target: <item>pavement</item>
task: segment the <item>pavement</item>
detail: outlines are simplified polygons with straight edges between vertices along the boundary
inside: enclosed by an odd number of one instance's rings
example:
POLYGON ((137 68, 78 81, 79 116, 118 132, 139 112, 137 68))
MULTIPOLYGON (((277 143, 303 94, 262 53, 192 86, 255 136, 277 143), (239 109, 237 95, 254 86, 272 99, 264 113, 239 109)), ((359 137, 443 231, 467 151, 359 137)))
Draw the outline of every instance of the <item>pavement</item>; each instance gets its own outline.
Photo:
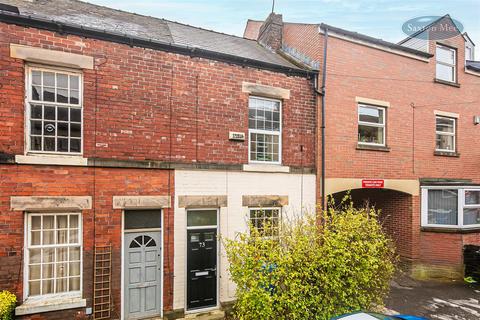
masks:
POLYGON ((408 314, 420 316, 433 320, 480 320, 480 285, 473 285, 460 282, 436 282, 416 281, 404 276, 398 277, 392 283, 390 295, 385 302, 386 309, 385 312, 389 314, 408 314))
MULTIPOLYGON (((431 320, 480 320, 480 285, 471 285, 461 282, 437 282, 417 281, 405 276, 398 275, 391 284, 391 292, 385 302, 385 308, 380 308, 379 312, 389 315, 402 314, 407 314, 421 316, 431 320)), ((215 320, 224 319, 224 313, 221 311, 212 311, 199 314, 187 315, 184 320, 215 320)))

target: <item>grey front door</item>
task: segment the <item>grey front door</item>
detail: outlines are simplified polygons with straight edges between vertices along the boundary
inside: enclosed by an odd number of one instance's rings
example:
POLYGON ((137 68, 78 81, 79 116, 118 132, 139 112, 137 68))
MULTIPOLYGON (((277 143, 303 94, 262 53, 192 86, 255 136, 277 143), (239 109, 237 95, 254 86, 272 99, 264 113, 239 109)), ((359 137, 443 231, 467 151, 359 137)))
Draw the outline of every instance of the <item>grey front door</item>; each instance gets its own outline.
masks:
POLYGON ((161 232, 137 232, 133 233, 125 233, 124 276, 124 303, 125 319, 140 319, 155 316, 159 316, 161 312, 161 299, 162 295, 161 288, 161 232))

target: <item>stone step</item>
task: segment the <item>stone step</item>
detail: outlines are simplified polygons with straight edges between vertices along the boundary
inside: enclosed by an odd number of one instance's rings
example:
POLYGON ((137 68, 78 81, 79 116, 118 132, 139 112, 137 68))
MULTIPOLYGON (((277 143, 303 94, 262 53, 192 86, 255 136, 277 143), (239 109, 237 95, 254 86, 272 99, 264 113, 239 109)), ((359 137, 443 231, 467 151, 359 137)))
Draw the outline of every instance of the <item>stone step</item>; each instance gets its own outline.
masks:
POLYGON ((189 314, 185 315, 185 320, 223 320, 225 317, 225 312, 222 310, 212 310, 212 311, 189 314))

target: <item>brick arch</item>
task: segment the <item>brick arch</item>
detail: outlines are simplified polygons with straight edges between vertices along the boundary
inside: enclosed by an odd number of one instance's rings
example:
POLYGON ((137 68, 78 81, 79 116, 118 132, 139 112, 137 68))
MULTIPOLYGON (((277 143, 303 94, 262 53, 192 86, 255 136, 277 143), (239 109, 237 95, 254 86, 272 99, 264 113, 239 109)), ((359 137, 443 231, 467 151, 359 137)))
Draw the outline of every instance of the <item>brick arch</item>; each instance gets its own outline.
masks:
MULTIPOLYGON (((349 190, 360 189, 362 188, 362 179, 338 178, 327 178, 325 185, 326 194, 331 195, 340 192, 344 192, 349 190)), ((413 196, 418 196, 420 188, 418 180, 389 179, 384 179, 385 189, 396 191, 412 195, 413 196)))

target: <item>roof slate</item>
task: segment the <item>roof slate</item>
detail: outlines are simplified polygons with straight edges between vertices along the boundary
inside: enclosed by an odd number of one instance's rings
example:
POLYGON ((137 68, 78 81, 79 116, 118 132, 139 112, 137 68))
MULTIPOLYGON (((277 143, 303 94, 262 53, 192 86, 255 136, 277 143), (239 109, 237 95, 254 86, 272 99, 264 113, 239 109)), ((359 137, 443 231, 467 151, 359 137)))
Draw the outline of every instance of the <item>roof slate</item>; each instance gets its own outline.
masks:
POLYGON ((162 42, 173 45, 181 45, 194 48, 198 48, 224 54, 250 59, 294 69, 300 69, 279 55, 263 47, 255 41, 235 36, 191 26, 172 21, 123 11, 75 0, 0 0, 0 2, 18 7, 21 15, 28 15, 34 18, 41 18, 72 25, 76 25, 124 35, 162 42))

